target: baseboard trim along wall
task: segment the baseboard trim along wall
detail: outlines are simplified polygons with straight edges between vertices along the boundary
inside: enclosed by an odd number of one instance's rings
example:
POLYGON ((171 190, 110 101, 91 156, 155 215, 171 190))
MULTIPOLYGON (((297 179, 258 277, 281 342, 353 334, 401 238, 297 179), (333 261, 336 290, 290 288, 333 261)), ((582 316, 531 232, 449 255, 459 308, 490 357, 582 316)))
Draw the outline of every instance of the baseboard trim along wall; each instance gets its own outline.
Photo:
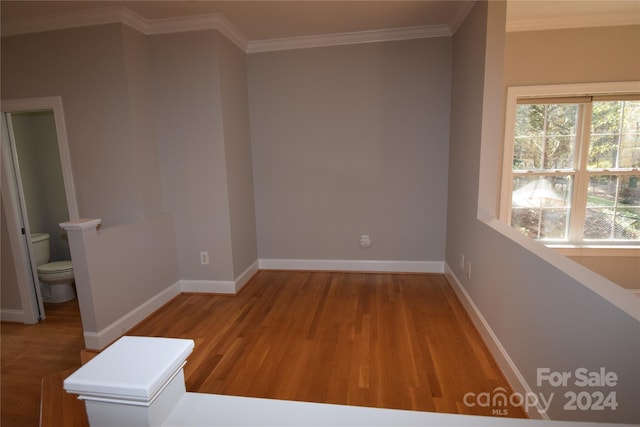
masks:
POLYGON ((87 349, 101 350, 124 334, 128 330, 143 320, 180 293, 185 292, 193 292, 235 295, 251 278, 258 270, 258 261, 254 261, 235 281, 184 280, 180 280, 138 307, 120 318, 107 327, 97 332, 84 332, 85 345, 87 349))
POLYGON ((4 322, 8 322, 23 323, 25 322, 25 316, 23 310, 8 309, 0 309, 0 320, 4 322))
POLYGON ((207 293, 218 294, 228 294, 232 295, 236 293, 235 282, 233 281, 224 281, 202 280, 180 280, 179 283, 181 292, 207 293))
POLYGON ((98 332, 92 332, 84 331, 85 348, 95 350, 101 350, 117 339, 134 326, 176 296, 181 292, 180 283, 178 281, 117 320, 98 332))
POLYGON ((194 280, 180 280, 181 292, 196 292, 203 293, 224 294, 235 295, 253 276, 258 271, 259 263, 257 260, 252 264, 233 281, 194 280))
MULTIPOLYGON (((486 320, 448 264, 445 264, 445 276, 463 305, 466 311, 488 347, 496 362, 514 391, 523 395, 528 395, 532 390, 514 363, 486 320)), ((527 414, 529 418, 536 419, 551 420, 543 410, 539 403, 537 407, 528 407, 527 414)))
POLYGON ((247 269, 236 278, 235 283, 235 293, 239 292, 259 270, 259 261, 257 260, 250 265, 247 269))
POLYGON ((309 270, 332 271, 375 272, 421 273, 444 273, 444 261, 406 261, 354 260, 332 260, 310 259, 259 259, 259 269, 288 270, 309 270))
POLYGON ((233 281, 203 280, 179 280, 163 291, 103 329, 98 332, 84 332, 85 345, 87 349, 101 350, 114 341, 170 300, 182 292, 191 292, 234 295, 247 283, 259 269, 302 270, 314 270, 368 272, 428 273, 443 273, 445 268, 445 261, 379 261, 357 260, 309 260, 287 259, 259 259, 252 264, 233 281))

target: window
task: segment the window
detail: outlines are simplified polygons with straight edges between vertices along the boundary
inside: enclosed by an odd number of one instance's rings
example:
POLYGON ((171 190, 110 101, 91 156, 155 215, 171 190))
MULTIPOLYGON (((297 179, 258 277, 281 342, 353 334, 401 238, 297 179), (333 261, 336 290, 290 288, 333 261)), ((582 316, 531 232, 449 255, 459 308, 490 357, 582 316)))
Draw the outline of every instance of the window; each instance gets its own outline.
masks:
POLYGON ((594 245, 640 245, 640 91, 636 83, 636 93, 603 93, 596 91, 586 97, 584 91, 553 96, 553 87, 539 87, 514 93, 510 91, 506 132, 504 175, 501 217, 513 227, 528 236, 549 244, 594 245), (544 88, 544 95, 536 96, 534 91, 544 88))

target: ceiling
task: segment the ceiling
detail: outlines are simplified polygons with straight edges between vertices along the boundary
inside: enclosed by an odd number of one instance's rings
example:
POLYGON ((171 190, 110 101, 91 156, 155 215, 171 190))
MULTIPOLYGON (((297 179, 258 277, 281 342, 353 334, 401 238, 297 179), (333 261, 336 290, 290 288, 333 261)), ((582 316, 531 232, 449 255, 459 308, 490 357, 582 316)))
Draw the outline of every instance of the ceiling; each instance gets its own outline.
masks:
MULTIPOLYGON (((453 34, 475 1, 456 0, 440 1, 397 0, 393 1, 317 1, 309 0, 287 1, 247 1, 243 0, 227 1, 198 0, 160 1, 124 1, 118 0, 96 1, 21 1, 2 0, 0 4, 3 33, 13 24, 40 19, 45 16, 84 13, 90 9, 123 6, 142 18, 149 20, 211 14, 221 14, 249 41, 298 37, 412 27, 446 26, 453 34)), ((606 18, 610 21, 640 24, 640 2, 636 0, 616 1, 545 1, 509 0, 507 10, 507 27, 522 28, 532 24, 560 27, 569 20, 572 26, 592 26, 606 18)))

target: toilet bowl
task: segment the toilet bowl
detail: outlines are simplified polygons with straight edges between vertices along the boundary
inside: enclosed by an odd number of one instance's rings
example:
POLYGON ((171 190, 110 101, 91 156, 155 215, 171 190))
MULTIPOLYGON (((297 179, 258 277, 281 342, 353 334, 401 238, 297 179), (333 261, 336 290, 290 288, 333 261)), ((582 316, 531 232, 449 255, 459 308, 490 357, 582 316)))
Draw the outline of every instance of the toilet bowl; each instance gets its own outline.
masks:
POLYGON ((74 299, 76 295, 73 284, 74 280, 74 276, 71 261, 57 261, 37 266, 38 278, 46 285, 43 294, 43 302, 57 303, 66 302, 74 299))
POLYGON ((73 269, 71 261, 58 261, 50 262, 49 234, 45 233, 35 233, 31 235, 31 241, 36 263, 42 297, 44 302, 58 303, 66 302, 72 300, 76 297, 73 269))

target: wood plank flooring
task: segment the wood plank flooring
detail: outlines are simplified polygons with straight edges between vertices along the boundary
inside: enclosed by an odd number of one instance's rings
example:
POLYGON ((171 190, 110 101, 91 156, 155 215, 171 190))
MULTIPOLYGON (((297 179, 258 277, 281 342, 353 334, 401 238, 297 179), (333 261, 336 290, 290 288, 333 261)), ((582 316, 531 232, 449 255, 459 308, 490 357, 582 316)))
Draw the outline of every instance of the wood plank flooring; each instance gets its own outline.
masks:
MULTIPOLYGON (((236 297, 204 294, 181 294, 131 330, 128 335, 160 336, 194 339, 196 346, 185 367, 187 391, 367 406, 482 415, 491 415, 491 408, 467 407, 462 400, 466 392, 490 392, 499 387, 509 388, 473 325, 443 275, 322 272, 260 271, 236 297)), ((2 324, 2 426, 36 426, 38 418, 40 379, 53 369, 62 370, 79 366, 82 331, 78 316, 74 328, 61 319, 61 327, 67 332, 52 332, 45 328, 56 322, 55 313, 48 311, 48 320, 37 325, 2 324), (54 333, 58 334, 53 347, 38 341, 54 333)), ((61 414, 57 425, 83 425, 82 414, 61 414)), ((508 407, 508 417, 524 417, 521 408, 508 407)), ((53 389, 64 377, 49 376, 53 389)))
MULTIPOLYGON (((498 387, 509 388, 469 318, 443 275, 409 274, 376 274, 329 272, 260 271, 236 297, 182 294, 128 333, 131 335, 194 338, 196 346, 185 367, 187 391, 329 403, 466 414, 491 415, 491 408, 467 407, 463 401, 465 393, 491 392, 498 387)), ((510 417, 524 417, 520 408, 508 408, 510 417)))
POLYGON ((44 377, 69 369, 76 369, 81 366, 80 351, 84 348, 83 333, 79 312, 78 302, 75 300, 67 303, 57 304, 45 304, 46 319, 38 324, 30 325, 3 322, 0 326, 0 426, 5 427, 31 427, 40 425, 41 391, 44 377))

